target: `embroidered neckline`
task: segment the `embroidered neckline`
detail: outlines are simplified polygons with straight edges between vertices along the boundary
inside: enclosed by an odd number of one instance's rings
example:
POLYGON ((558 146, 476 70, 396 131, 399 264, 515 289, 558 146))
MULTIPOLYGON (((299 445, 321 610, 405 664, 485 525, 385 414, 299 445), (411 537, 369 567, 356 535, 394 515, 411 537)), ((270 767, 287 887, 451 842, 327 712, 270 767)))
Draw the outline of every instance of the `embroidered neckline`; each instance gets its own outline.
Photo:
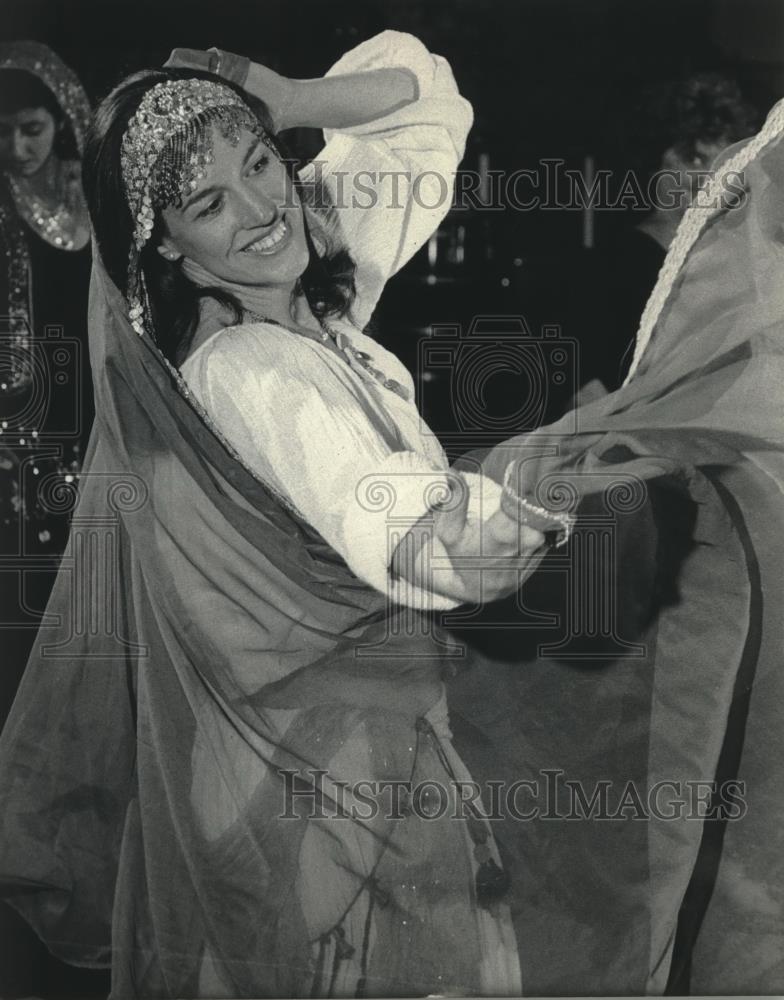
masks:
MULTIPOLYGON (((76 244, 76 238, 79 228, 79 221, 75 211, 76 197, 66 197, 53 209, 47 206, 36 196, 24 190, 15 177, 7 173, 7 182, 16 208, 20 216, 34 232, 46 242, 55 248, 67 251, 80 251, 86 243, 76 244)), ((73 179, 67 182, 70 188, 74 183, 73 179)), ((76 191, 71 192, 76 196, 76 191)))
MULTIPOLYGON (((368 375, 377 383, 389 391, 394 393, 404 400, 409 402, 409 394, 406 388, 397 380, 387 377, 383 371, 374 366, 372 356, 367 353, 356 348, 348 336, 331 327, 326 322, 320 322, 321 332, 319 339, 301 334, 306 339, 311 340, 316 343, 327 344, 330 338, 345 357, 350 367, 354 370, 359 369, 368 375)), ((244 313, 256 322, 272 324, 290 332, 295 332, 278 321, 246 309, 244 313)))

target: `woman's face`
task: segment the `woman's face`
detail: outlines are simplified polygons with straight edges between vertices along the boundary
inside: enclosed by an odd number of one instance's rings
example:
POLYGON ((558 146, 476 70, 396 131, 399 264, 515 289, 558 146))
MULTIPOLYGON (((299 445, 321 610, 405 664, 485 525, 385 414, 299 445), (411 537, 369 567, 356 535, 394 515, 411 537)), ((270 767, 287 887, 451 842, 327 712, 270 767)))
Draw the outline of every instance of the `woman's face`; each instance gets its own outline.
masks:
POLYGON ((14 176, 28 178, 38 173, 48 161, 53 152, 57 128, 57 124, 52 114, 43 107, 24 109, 12 114, 0 114, 0 159, 4 168, 14 176))
POLYGON ((235 147, 214 128, 213 141, 213 160, 193 191, 184 197, 182 206, 165 208, 162 212, 166 234, 159 249, 164 256, 184 258, 198 265, 212 276, 226 282, 257 286, 292 286, 306 269, 309 258, 301 206, 285 166, 261 139, 245 130, 240 131, 240 142, 235 147))

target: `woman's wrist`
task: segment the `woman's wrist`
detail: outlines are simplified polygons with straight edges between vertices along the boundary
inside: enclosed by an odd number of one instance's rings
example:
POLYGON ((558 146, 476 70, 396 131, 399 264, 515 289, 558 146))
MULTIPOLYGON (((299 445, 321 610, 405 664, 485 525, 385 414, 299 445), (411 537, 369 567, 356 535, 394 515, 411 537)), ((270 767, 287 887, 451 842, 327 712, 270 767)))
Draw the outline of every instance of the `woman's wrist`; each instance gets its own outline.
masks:
POLYGON ((298 127, 337 129, 359 126, 383 117, 417 100, 418 86, 415 75, 403 67, 372 70, 355 74, 307 80, 299 80, 284 78, 262 66, 252 65, 247 89, 264 100, 270 108, 277 130, 298 127), (274 100, 280 110, 273 113, 272 104, 274 100))

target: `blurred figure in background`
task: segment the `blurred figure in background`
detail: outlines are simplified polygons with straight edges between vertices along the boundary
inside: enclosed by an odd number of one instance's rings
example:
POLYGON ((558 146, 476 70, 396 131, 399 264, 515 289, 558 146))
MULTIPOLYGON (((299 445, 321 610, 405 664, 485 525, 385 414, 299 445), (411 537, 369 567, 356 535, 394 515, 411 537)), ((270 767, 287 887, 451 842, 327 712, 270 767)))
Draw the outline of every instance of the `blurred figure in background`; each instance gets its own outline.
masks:
POLYGON ((546 423, 575 407, 574 386, 583 390, 593 382, 597 391, 620 388, 628 371, 640 319, 682 217, 704 183, 717 156, 729 146, 753 134, 759 123, 758 113, 743 98, 736 82, 712 72, 652 86, 647 92, 630 97, 627 109, 619 111, 611 129, 615 134, 598 166, 609 178, 595 212, 596 246, 589 249, 558 245, 557 257, 546 251, 525 262, 524 283, 518 291, 514 311, 522 312, 535 325, 557 325, 576 350, 577 360, 560 393, 551 389, 546 423))
POLYGON ((0 557, 5 565, 0 573, 5 655, 0 686, 0 724, 4 721, 34 638, 38 612, 43 610, 66 539, 71 501, 92 418, 92 388, 87 351, 86 314, 90 270, 89 225, 81 182, 80 154, 91 107, 77 76, 44 44, 27 40, 0 45, 0 334, 4 346, 0 358, 0 557))
MULTIPOLYGON (((84 135, 91 113, 87 96, 75 74, 45 45, 29 40, 0 45, 0 622, 2 626, 2 657, 0 661, 0 728, 4 723, 28 658, 66 540, 79 471, 93 416, 92 385, 87 348, 86 320, 90 270, 89 223, 81 183, 81 154, 84 135)), ((4 943, 0 992, 4 996, 105 994, 107 987, 91 972, 73 969, 55 961, 18 917, 4 905, 0 912, 0 938, 4 943)))
POLYGON ((651 89, 643 97, 641 105, 623 131, 628 163, 634 163, 641 180, 647 182, 654 177, 657 201, 652 210, 632 232, 645 234, 655 241, 664 252, 668 249, 683 216, 720 153, 730 145, 753 134, 759 124, 757 112, 743 98, 737 83, 716 73, 706 73, 689 77, 679 82, 651 89))
POLYGON ((582 345, 580 379, 582 385, 598 378, 610 392, 622 384, 631 360, 631 351, 642 312, 678 226, 719 154, 728 146, 753 134, 759 123, 758 113, 743 99, 737 83, 716 73, 706 73, 651 88, 624 118, 620 145, 623 164, 635 174, 638 188, 651 198, 650 212, 636 225, 624 227, 606 247, 597 251, 592 265, 586 269, 583 286, 575 300, 574 332, 582 345))

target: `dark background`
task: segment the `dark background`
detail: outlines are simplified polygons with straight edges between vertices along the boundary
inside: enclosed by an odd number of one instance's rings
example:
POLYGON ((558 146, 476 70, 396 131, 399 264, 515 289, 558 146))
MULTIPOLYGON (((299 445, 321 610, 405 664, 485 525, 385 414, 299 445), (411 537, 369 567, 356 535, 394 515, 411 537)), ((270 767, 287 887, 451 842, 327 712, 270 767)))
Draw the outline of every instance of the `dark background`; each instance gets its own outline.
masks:
MULTIPOLYGON (((50 44, 78 72, 92 98, 98 99, 130 71, 161 64, 174 46, 205 48, 213 45, 250 56, 291 77, 320 76, 347 48, 387 27, 412 32, 450 61, 462 91, 473 104, 476 116, 463 167, 475 171, 481 154, 488 158, 490 169, 510 172, 556 158, 580 171, 588 155, 619 179, 630 166, 623 132, 646 86, 704 71, 719 71, 735 79, 762 117, 784 93, 784 0, 328 0, 2 0, 1 38, 33 37, 50 44)), ((506 210, 498 212, 475 210, 451 213, 440 233, 438 263, 431 267, 424 251, 388 286, 376 317, 376 335, 422 374, 418 345, 436 323, 457 323, 466 330, 476 315, 522 314, 534 330, 544 323, 559 325, 567 337, 582 331, 573 329, 580 309, 561 310, 560 266, 564 280, 592 264, 583 250, 583 218, 581 210, 506 210), (447 260, 458 228, 463 227, 465 262, 457 268, 447 260), (556 287, 544 307, 536 298, 542 264, 556 287)), ((597 210, 594 219, 594 243, 599 247, 629 221, 630 210, 597 210)), ((419 386, 425 416, 437 425, 449 424, 449 398, 435 402, 437 382, 419 386)), ((539 422, 557 417, 567 404, 567 388, 535 418, 539 422)))

